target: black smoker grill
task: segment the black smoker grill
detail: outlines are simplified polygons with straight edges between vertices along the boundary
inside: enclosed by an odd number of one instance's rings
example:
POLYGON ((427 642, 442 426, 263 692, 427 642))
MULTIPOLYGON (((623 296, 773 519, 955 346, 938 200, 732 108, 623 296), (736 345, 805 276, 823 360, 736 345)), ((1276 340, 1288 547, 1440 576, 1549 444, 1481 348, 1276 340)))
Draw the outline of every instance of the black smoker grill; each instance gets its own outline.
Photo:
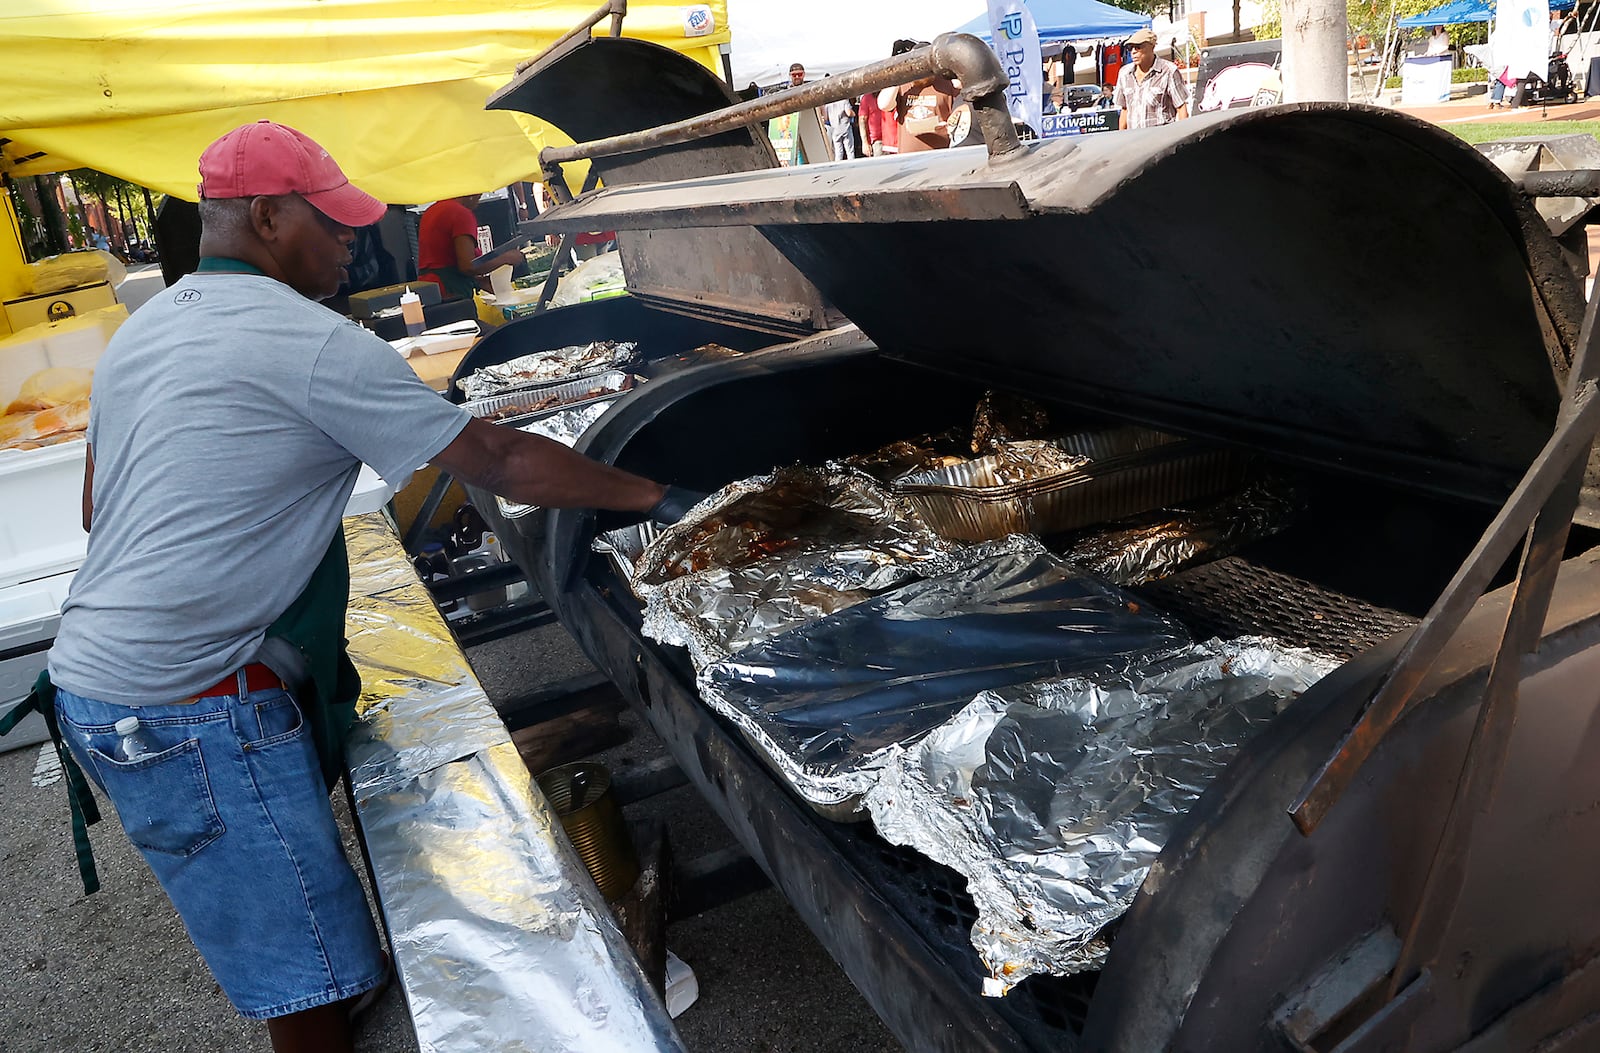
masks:
MULTIPOLYGON (((573 39, 498 94, 493 104, 532 111, 574 135, 623 139, 545 153, 551 165, 590 155, 607 185, 544 216, 551 231, 619 230, 630 284, 704 292, 652 293, 647 306, 664 317, 704 316, 715 298, 719 323, 773 332, 771 303, 733 310, 777 249, 822 295, 791 285, 786 303, 833 303, 856 325, 660 378, 621 400, 578 444, 594 458, 703 490, 789 462, 818 462, 961 421, 984 388, 1003 387, 1048 402, 1054 421, 1137 423, 1260 454, 1308 494, 1310 510, 1289 531, 1227 559, 1148 586, 1145 594, 1199 632, 1262 632, 1350 657, 1248 746, 1187 817, 1116 930, 1105 970, 1068 979, 1031 978, 1002 1000, 978 996, 982 969, 966 935, 974 913, 958 876, 855 825, 824 821, 777 782, 732 729, 702 707, 686 656, 642 639, 637 604, 609 562, 590 553, 595 516, 560 510, 493 524, 569 630, 665 740, 675 758, 908 1048, 919 1050, 1504 1050, 1597 1048, 1600 924, 1591 887, 1600 853, 1600 567, 1583 473, 1598 421, 1580 283, 1524 194, 1466 145, 1403 115, 1359 106, 1305 105, 1232 112, 1139 132, 1016 145, 993 115, 995 76, 975 40, 959 38, 778 98, 629 137, 625 133, 697 113, 660 113, 647 86, 713 79, 697 65, 635 40, 573 39), (989 147, 767 172, 753 118, 895 83, 934 67, 964 77, 989 147), (696 270, 703 237, 739 255, 696 270), (557 91, 576 71, 588 76, 584 93, 557 91)), ((600 313, 564 308, 534 320, 589 339, 611 337, 600 313)))

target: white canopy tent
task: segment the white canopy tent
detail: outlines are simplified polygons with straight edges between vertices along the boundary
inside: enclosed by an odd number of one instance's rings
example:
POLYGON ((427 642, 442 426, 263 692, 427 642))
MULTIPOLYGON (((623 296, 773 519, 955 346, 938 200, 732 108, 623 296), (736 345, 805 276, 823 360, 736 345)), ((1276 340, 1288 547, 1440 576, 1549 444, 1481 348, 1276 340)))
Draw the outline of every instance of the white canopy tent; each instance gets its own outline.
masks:
POLYGON ((801 5, 788 0, 728 0, 728 21, 733 30, 730 58, 735 89, 754 83, 764 86, 787 81, 787 70, 794 61, 804 64, 809 80, 835 74, 890 56, 893 40, 904 38, 923 40, 954 30, 987 11, 985 0, 919 0, 915 3, 887 2, 883 0, 811 0, 801 5))

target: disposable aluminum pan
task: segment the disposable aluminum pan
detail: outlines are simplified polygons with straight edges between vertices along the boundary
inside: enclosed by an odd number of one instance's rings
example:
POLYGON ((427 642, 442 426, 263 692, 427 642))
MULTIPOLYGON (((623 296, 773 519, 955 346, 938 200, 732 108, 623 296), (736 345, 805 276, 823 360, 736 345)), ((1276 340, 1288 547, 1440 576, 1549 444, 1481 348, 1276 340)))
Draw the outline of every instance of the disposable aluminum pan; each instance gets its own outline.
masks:
POLYGON ((906 477, 894 486, 943 537, 964 541, 982 541, 1017 533, 1049 534, 1122 518, 1174 503, 1210 496, 1245 484, 1251 458, 1235 451, 1204 447, 1185 440, 1150 441, 1154 434, 1136 428, 1106 434, 1098 452, 1090 436, 1061 440, 1089 449, 1067 451, 1091 457, 1090 464, 1026 482, 999 483, 995 475, 997 459, 991 456, 906 477))
POLYGON ((662 524, 647 521, 638 524, 606 532, 598 536, 591 545, 593 550, 609 556, 623 578, 631 583, 636 571, 639 559, 649 544, 665 529, 662 524))
POLYGON ((559 401, 542 409, 503 418, 494 423, 518 427, 543 418, 554 412, 601 399, 630 389, 643 379, 621 370, 609 370, 602 373, 553 384, 536 385, 465 403, 463 408, 476 417, 484 418, 510 407, 535 404, 553 397, 559 401))

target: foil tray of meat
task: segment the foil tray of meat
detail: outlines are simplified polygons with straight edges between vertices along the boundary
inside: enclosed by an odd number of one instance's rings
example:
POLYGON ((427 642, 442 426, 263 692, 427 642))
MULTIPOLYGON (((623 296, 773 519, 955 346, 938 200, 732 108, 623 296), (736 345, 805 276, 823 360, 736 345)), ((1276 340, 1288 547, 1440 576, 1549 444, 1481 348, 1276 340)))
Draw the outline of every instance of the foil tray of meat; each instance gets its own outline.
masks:
POLYGON ((639 360, 637 346, 634 342, 596 341, 586 344, 574 345, 523 355, 498 364, 480 367, 456 383, 467 399, 474 401, 505 393, 513 389, 571 380, 615 369, 625 369, 639 360))

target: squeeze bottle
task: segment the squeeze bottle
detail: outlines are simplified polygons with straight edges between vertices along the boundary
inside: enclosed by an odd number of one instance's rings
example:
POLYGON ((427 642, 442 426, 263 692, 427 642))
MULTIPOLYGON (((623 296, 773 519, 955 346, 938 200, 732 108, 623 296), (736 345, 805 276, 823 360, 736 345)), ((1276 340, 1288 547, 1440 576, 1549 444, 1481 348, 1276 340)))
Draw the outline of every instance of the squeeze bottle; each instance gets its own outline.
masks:
POLYGON ((407 286, 399 301, 402 317, 405 322, 407 337, 415 337, 421 334, 425 327, 424 315, 419 296, 407 286))

